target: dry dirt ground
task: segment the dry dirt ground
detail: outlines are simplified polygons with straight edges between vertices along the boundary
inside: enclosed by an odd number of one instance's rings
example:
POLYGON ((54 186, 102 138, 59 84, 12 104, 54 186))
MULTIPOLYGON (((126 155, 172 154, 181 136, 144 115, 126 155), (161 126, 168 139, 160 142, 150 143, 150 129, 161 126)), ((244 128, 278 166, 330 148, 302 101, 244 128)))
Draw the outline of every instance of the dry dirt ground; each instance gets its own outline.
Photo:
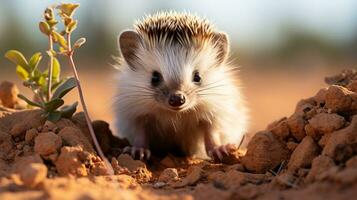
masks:
POLYGON ((92 121, 103 150, 111 162, 115 175, 108 175, 105 165, 95 152, 82 113, 77 113, 70 119, 62 119, 55 123, 44 120, 39 110, 23 110, 24 105, 16 97, 18 91, 15 85, 4 81, 0 86, 0 97, 2 104, 0 108, 0 199, 206 199, 354 199, 357 193, 357 72, 349 69, 335 76, 326 78, 327 87, 321 89, 312 97, 299 101, 292 115, 277 120, 267 126, 265 130, 256 133, 249 142, 246 151, 237 149, 229 153, 223 160, 223 164, 194 158, 179 158, 168 155, 163 158, 153 157, 148 163, 132 160, 130 156, 121 153, 122 148, 128 144, 126 140, 121 140, 113 137, 106 121, 92 121))

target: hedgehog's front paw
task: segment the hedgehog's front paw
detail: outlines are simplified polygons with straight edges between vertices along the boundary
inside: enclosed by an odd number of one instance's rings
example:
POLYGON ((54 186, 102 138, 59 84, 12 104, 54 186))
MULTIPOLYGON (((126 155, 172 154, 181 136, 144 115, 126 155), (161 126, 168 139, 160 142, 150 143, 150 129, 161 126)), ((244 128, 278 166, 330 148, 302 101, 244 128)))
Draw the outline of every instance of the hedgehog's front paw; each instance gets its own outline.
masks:
POLYGON ((127 146, 123 149, 123 153, 126 153, 131 155, 133 159, 137 159, 142 160, 144 159, 149 160, 151 155, 151 151, 148 149, 147 149, 140 147, 131 146, 127 146))
POLYGON ((237 149, 236 145, 232 144, 227 144, 223 145, 217 146, 212 149, 208 151, 208 156, 212 158, 213 160, 221 162, 225 156, 228 156, 230 152, 232 152, 237 149))

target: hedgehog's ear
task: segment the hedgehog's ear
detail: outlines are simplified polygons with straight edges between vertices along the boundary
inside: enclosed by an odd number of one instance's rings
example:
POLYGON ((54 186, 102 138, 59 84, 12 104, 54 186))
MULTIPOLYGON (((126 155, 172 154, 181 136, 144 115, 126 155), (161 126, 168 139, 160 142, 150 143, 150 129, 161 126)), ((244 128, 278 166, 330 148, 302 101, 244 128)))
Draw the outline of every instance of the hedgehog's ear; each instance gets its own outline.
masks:
POLYGON ((128 64, 130 68, 134 70, 135 68, 135 64, 137 57, 136 51, 139 49, 142 44, 142 40, 139 34, 136 32, 132 30, 128 30, 123 32, 122 32, 119 37, 118 40, 120 50, 125 60, 128 64))
POLYGON ((228 37, 225 33, 221 32, 218 32, 217 34, 216 32, 213 38, 213 43, 214 45, 218 50, 217 60, 219 64, 220 64, 225 61, 228 55, 229 50, 228 37))

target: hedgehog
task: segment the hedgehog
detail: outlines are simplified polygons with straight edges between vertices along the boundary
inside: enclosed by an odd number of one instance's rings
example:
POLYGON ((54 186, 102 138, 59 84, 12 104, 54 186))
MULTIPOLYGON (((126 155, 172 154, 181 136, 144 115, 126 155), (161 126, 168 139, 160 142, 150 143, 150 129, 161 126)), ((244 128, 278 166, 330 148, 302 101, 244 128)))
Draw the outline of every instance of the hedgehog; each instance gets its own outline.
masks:
POLYGON ((125 30, 118 36, 118 45, 121 53, 116 94, 114 103, 115 111, 115 135, 121 138, 127 138, 132 146, 124 147, 124 152, 129 154, 136 159, 149 159, 151 155, 162 156, 169 154, 177 156, 197 156, 221 160, 242 140, 247 128, 247 109, 241 89, 238 74, 238 68, 231 63, 229 58, 229 43, 227 34, 216 30, 214 26, 206 19, 188 13, 166 12, 161 12, 147 16, 142 20, 135 23, 134 29, 125 30))

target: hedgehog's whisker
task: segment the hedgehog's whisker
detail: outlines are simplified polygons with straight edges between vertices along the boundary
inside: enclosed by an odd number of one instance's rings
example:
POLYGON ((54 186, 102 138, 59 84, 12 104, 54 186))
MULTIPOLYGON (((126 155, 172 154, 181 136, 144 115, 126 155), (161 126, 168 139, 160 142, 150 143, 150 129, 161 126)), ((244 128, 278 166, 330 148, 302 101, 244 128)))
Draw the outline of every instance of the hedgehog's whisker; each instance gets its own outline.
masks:
POLYGON ((218 84, 220 85, 215 85, 208 87, 204 87, 197 90, 195 91, 198 93, 203 91, 212 90, 213 89, 222 87, 226 85, 227 84, 218 84))
POLYGON ((219 93, 201 93, 197 95, 202 96, 215 96, 213 95, 222 96, 227 96, 227 97, 231 95, 219 93))
POLYGON ((224 80, 218 80, 213 82, 212 82, 205 85, 199 88, 194 88, 188 91, 187 93, 188 95, 191 94, 196 91, 196 92, 200 90, 200 89, 207 88, 207 87, 220 82, 224 80))

